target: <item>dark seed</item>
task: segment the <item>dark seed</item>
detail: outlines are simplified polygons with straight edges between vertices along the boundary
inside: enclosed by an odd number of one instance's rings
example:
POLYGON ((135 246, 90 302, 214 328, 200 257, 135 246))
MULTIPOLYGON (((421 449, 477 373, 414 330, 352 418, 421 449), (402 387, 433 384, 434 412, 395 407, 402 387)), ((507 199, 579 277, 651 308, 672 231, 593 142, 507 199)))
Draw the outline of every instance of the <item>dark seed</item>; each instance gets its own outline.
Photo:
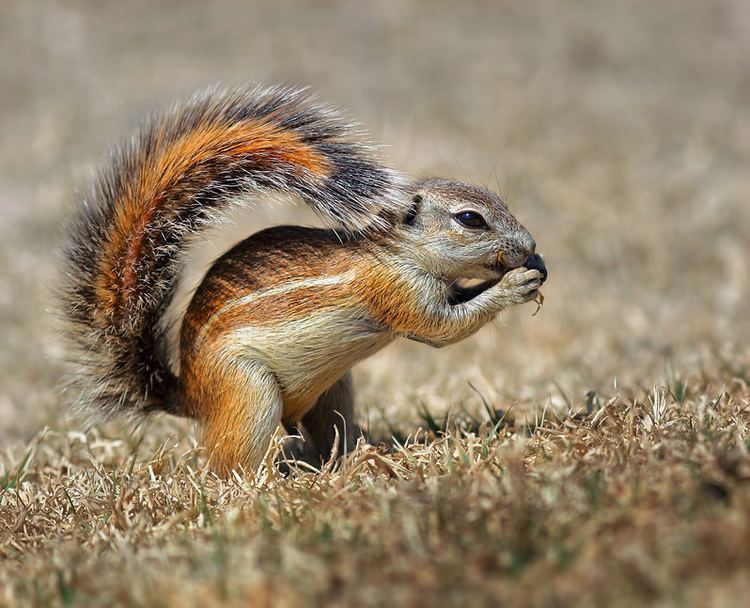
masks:
POLYGON ((547 279, 548 273, 543 257, 540 254, 536 253, 529 256, 524 263, 523 266, 528 269, 533 270, 538 270, 542 275, 542 283, 547 279))

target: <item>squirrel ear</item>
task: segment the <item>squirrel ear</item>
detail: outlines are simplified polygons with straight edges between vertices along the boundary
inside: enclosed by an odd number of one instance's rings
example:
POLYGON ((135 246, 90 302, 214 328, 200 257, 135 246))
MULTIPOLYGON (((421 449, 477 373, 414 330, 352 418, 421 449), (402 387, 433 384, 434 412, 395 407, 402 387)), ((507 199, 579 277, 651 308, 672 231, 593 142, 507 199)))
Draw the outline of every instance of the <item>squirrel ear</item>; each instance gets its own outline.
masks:
POLYGON ((422 195, 417 194, 412 197, 412 205, 407 213, 404 218, 404 223, 409 226, 413 225, 420 210, 423 199, 422 195))

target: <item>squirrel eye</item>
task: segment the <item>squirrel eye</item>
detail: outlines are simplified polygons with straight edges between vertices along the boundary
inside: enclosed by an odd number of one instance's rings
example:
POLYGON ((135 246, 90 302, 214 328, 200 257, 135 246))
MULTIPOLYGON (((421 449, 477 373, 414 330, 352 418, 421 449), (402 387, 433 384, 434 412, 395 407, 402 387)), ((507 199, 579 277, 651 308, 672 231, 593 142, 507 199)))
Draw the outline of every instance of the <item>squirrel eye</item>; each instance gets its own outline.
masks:
POLYGON ((481 215, 472 211, 464 211, 455 215, 454 219, 459 223, 466 227, 476 229, 487 227, 487 223, 481 215))

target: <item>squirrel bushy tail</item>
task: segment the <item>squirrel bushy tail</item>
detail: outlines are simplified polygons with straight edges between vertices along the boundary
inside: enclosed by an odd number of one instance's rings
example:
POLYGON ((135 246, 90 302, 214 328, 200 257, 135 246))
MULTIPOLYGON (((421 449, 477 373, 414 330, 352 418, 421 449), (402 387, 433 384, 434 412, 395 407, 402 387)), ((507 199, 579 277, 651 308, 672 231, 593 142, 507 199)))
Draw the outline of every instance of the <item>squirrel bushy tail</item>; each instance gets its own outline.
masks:
POLYGON ((352 130, 332 111, 313 102, 303 91, 273 88, 200 94, 165 115, 151 118, 128 144, 115 151, 95 181, 93 188, 72 225, 65 254, 67 281, 62 296, 79 372, 81 402, 107 414, 115 412, 143 413, 157 409, 180 414, 178 383, 168 365, 167 340, 158 323, 171 298, 180 272, 180 253, 189 241, 214 224, 232 204, 252 202, 254 194, 269 190, 300 197, 317 212, 349 233, 362 233, 386 227, 390 218, 401 212, 400 177, 377 161, 371 147, 352 139, 352 130))

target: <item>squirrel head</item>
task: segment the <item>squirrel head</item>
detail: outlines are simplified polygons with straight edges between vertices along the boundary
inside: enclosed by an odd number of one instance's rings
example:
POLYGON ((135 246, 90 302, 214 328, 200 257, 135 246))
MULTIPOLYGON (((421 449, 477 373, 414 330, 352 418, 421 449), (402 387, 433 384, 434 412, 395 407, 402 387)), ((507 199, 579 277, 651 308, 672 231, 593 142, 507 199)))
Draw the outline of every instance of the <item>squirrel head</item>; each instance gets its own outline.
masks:
POLYGON ((461 278, 490 280, 499 278, 508 270, 519 267, 535 252, 536 245, 532 236, 512 214, 503 200, 492 191, 460 182, 438 179, 431 179, 416 184, 411 192, 411 207, 403 219, 401 241, 418 264, 430 273, 447 280, 455 280, 461 278))

